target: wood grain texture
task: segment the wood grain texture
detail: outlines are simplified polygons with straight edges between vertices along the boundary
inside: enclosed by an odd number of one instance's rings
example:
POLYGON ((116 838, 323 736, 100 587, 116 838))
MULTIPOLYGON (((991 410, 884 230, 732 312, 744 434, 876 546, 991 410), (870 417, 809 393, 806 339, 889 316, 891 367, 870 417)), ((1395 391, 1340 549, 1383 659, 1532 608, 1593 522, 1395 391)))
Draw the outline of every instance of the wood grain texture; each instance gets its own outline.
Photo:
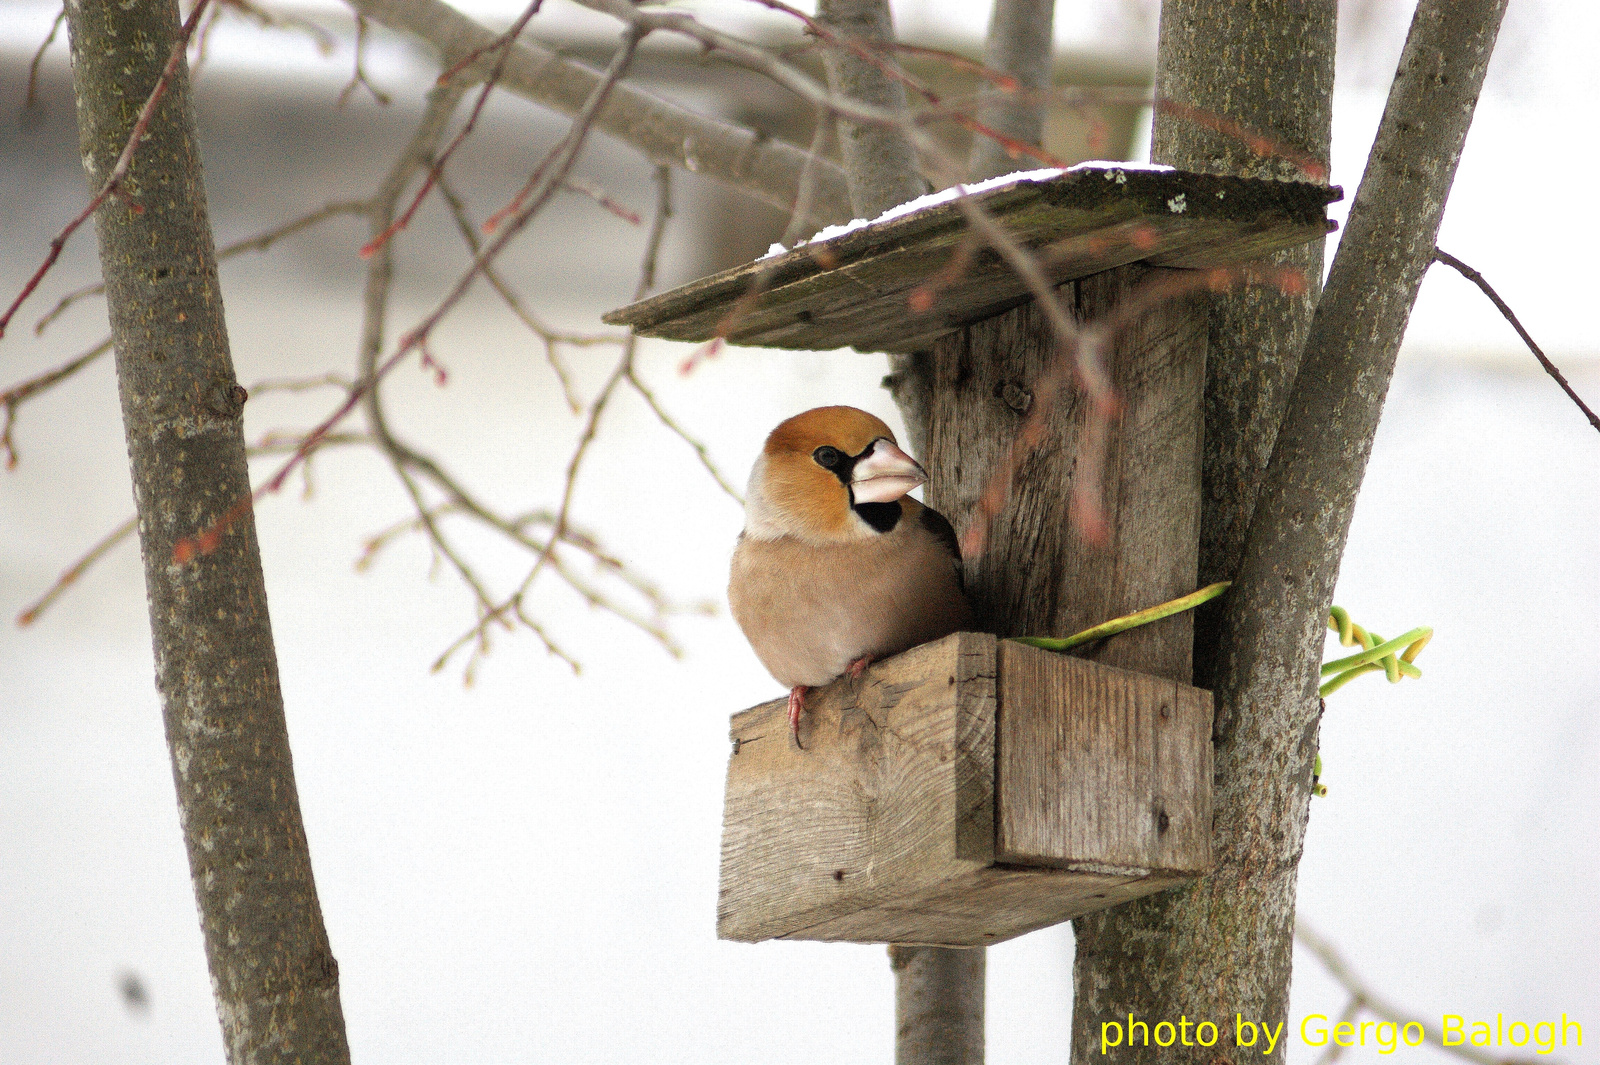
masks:
POLYGON ((789 736, 783 700, 764 704, 734 716, 725 811, 718 933, 721 938, 755 941, 787 934, 856 912, 885 897, 913 900, 936 892, 944 882, 989 866, 993 853, 994 637, 983 634, 958 633, 877 664, 859 680, 844 679, 810 694, 800 733, 806 749, 796 749, 789 736))
MULTIPOLYGON (((1102 482, 1111 537, 1103 547, 1087 544, 1073 528, 1068 511, 1088 411, 1075 392, 1058 393, 1042 442, 1018 465, 1005 506, 991 524, 985 553, 966 562, 966 586, 982 627, 1000 634, 1062 636, 1194 590, 1200 486, 1201 399, 1206 341, 1204 313, 1194 299, 1160 302, 1118 337, 1106 359, 1124 410, 1109 432, 1102 482)), ((1058 347, 1039 309, 1029 304, 942 339, 919 368, 927 378, 929 500, 964 531, 990 479, 1033 405, 1038 382, 1058 356, 1058 347)), ((1079 652, 1081 657, 1188 682, 1192 621, 1184 614, 1130 631, 1079 652)), ((1080 321, 1097 321, 1141 284, 1160 278, 1160 271, 1131 265, 1063 288, 1080 321)))
POLYGON ((1094 664, 1011 642, 999 644, 1000 712, 997 723, 996 858, 1002 863, 1198 875, 1210 867, 1211 700, 1208 693, 1168 679, 1094 664))
POLYGON ((958 633, 873 666, 860 680, 843 680, 812 693, 802 725, 803 751, 788 736, 784 701, 773 701, 736 715, 732 721, 718 919, 718 937, 751 942, 770 938, 972 946, 994 943, 1182 882, 1209 866, 1210 698, 1186 685, 995 640, 986 634, 958 633))
MULTIPOLYGON (((1110 430, 1106 449, 1103 504, 1110 520, 1109 543, 1097 547, 1074 535, 1065 539, 1063 568, 1073 575, 1071 593, 1062 602, 1056 620, 1059 633, 1072 633, 1121 615, 1187 594, 1196 588, 1206 347, 1206 317, 1198 299, 1166 299, 1148 308, 1118 336, 1108 359, 1111 379, 1124 408, 1110 430)), ((1191 679, 1193 614, 1188 612, 1125 633, 1082 654, 1096 661, 1188 683, 1191 679)), ((1160 283, 1167 271, 1132 267, 1098 274, 1078 282, 1077 318, 1092 323, 1110 314, 1143 285, 1160 283)), ((1075 423, 1082 433, 1082 415, 1075 423)))
MULTIPOLYGON (((968 235, 968 225, 956 205, 946 202, 708 277, 609 313, 605 322, 634 327, 641 335, 699 342, 721 335, 736 344, 825 351, 848 346, 864 351, 910 352, 926 350, 939 338, 1017 306, 1030 298, 1023 283, 989 249, 980 250, 960 276, 941 286, 931 308, 921 313, 910 310, 909 295, 946 267, 968 235)), ((1254 259, 1326 236, 1326 206, 1343 193, 1321 185, 1111 168, 1076 169, 1045 180, 1025 181, 977 193, 972 197, 1042 258, 1058 284, 1137 261, 1176 267, 1220 266, 1254 259)))

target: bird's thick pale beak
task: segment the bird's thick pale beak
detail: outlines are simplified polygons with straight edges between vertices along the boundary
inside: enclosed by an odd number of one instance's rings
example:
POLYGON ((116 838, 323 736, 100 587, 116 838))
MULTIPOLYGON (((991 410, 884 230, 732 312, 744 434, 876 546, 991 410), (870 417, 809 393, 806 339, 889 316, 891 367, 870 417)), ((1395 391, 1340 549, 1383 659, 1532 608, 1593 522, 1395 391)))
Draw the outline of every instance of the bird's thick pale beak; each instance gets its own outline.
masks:
POLYGON ((889 440, 880 438, 869 452, 855 463, 850 485, 855 503, 893 502, 926 482, 928 478, 923 467, 889 440))

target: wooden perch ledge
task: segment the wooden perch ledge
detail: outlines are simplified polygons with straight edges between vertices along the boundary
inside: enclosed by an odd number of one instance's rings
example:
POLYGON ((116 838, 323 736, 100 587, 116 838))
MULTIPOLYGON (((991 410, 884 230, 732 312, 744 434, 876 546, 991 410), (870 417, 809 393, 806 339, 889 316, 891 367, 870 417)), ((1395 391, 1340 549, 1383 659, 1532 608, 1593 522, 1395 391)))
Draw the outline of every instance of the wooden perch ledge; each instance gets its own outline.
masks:
POLYGON ((982 946, 1184 882, 1211 868, 1211 695, 1188 685, 973 633, 957 633, 872 666, 859 680, 844 679, 812 692, 802 722, 805 750, 790 742, 783 699, 734 715, 727 784, 718 919, 718 937, 750 942, 773 938, 982 946))
MULTIPOLYGON (((606 314, 607 324, 632 326, 644 336, 702 343, 719 335, 739 345, 823 351, 849 346, 861 351, 904 353, 927 349, 934 339, 1029 300, 1024 283, 988 248, 979 249, 965 268, 940 281, 930 309, 916 313, 910 295, 946 269, 970 231, 958 206, 947 200, 707 277, 606 314)), ((1325 208, 1344 194, 1337 186, 1217 176, 1096 163, 1041 177, 1027 177, 970 194, 974 200, 1039 256, 1056 285, 1136 261, 1184 269, 1234 265, 1323 237, 1333 229, 1325 208)))

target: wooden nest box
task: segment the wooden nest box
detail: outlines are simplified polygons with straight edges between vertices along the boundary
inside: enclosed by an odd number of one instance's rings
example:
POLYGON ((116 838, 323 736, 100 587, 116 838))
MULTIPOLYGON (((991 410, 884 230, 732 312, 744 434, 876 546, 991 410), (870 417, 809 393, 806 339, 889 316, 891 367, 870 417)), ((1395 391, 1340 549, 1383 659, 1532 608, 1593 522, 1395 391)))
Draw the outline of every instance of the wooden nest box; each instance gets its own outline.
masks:
MULTIPOLYGON (((1188 685, 1191 623, 1186 614, 1114 639, 1093 662, 975 633, 953 633, 810 693, 801 727, 804 750, 791 743, 782 699, 746 710, 732 718, 717 929, 721 938, 750 941, 775 938, 983 946, 1190 880, 1211 868, 1211 695, 1188 685)), ((949 200, 919 207, 663 293, 605 316, 646 336, 802 349, 922 353, 953 360, 971 402, 967 439, 1012 439, 1039 367, 1056 355, 1026 288, 996 254, 971 238, 963 210, 949 200), (1022 367, 1015 349, 1033 344, 1032 364, 1022 367)), ((1150 268, 1209 268, 1246 262, 1325 236, 1336 188, 1096 164, 997 184, 971 196, 1042 264, 1055 285, 1076 284, 1075 314, 1106 314, 1150 268)), ((1050 561, 1073 580, 1054 579, 1050 635, 1062 635, 1194 590, 1200 493, 1200 434, 1207 330, 1202 307, 1151 307, 1117 337, 1106 363, 1123 405, 1107 439, 1104 478, 1113 533, 1108 547, 1050 561)), ((1070 447, 1056 447, 1056 463, 1013 485, 1011 507, 1059 525, 1066 519, 1017 498, 1035 490, 1057 499, 1072 475, 1070 447)), ((928 499, 961 526, 982 488, 970 470, 945 483, 935 454, 928 499)), ((995 567, 1030 568, 1029 546, 1013 539, 1003 560, 966 560, 994 589, 995 567)), ((997 596, 1015 607, 1035 588, 1022 578, 997 596)))

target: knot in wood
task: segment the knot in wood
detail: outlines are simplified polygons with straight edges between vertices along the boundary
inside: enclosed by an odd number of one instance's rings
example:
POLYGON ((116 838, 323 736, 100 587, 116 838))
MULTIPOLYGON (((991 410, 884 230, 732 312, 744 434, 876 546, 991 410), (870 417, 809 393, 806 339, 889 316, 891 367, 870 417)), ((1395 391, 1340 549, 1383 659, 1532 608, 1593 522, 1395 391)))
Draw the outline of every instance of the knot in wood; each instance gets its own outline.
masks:
POLYGON ((248 399, 248 391, 236 383, 216 383, 207 391, 205 405, 214 414, 228 418, 238 417, 248 399))
POLYGON ((1019 415, 1025 415, 1031 408, 1034 398, 1032 393, 1014 382, 1007 381, 996 386, 996 395, 1011 409, 1019 415))

